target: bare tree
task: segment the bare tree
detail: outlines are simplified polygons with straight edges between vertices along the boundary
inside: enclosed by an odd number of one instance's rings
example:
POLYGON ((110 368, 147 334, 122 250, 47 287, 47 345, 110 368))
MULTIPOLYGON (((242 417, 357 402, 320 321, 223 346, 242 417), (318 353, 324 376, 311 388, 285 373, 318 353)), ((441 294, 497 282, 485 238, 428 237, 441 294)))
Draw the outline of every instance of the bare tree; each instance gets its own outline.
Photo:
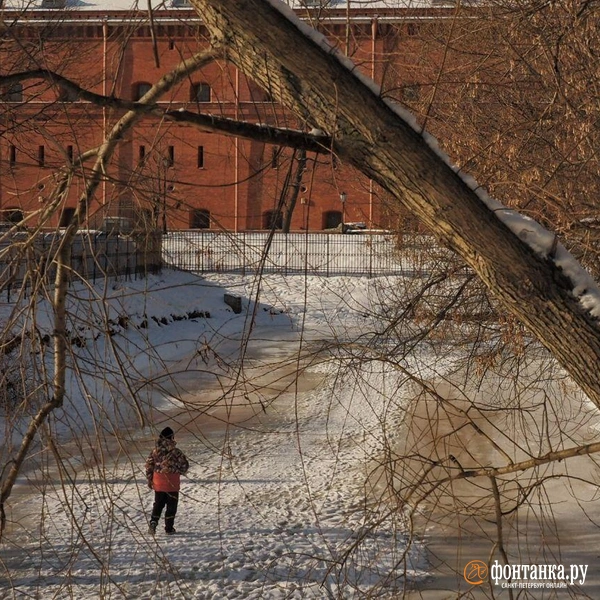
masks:
POLYGON ((336 153, 391 192, 422 220, 443 242, 462 256, 511 313, 515 314, 553 353, 592 399, 597 397, 596 369, 585 366, 595 364, 598 355, 598 334, 594 319, 582 308, 574 294, 575 282, 570 282, 552 261, 552 248, 548 248, 547 256, 538 256, 499 220, 472 188, 426 144, 423 138, 367 86, 323 47, 310 39, 273 6, 256 3, 240 6, 235 2, 197 2, 215 42, 227 49, 227 58, 263 86, 272 88, 280 101, 306 119, 308 125, 320 126, 332 136, 336 153), (306 54, 285 52, 290 39, 306 50, 306 54), (263 36, 268 32, 278 32, 266 41, 263 36), (566 313, 573 316, 568 323, 563 317, 566 313), (305 71, 309 63, 311 67, 310 79, 305 71), (249 12, 256 15, 249 26, 249 12), (256 48, 261 48, 263 55, 257 56, 256 48))
MULTIPOLYGON (((19 384, 10 378, 10 347, 21 346, 20 356, 34 349, 45 353, 45 361, 25 365, 22 394, 32 400, 30 425, 4 468, 0 501, 3 513, 37 435, 42 434, 55 461, 66 497, 71 485, 65 459, 47 426, 47 416, 64 403, 67 374, 83 367, 72 354, 68 285, 71 246, 123 135, 142 118, 159 119, 299 149, 296 174, 290 166, 291 209, 300 184, 306 151, 331 152, 379 184, 395 205, 401 204, 461 260, 441 246, 415 247, 411 260, 419 277, 376 287, 375 307, 362 307, 367 324, 364 330, 346 332, 332 328, 335 343, 320 345, 316 354, 337 362, 336 381, 353 381, 352 393, 364 399, 381 385, 381 372, 391 381, 385 413, 397 415, 389 421, 381 417, 382 444, 376 461, 366 467, 363 514, 372 516, 330 568, 339 578, 362 553, 372 532, 383 522, 397 533, 422 526, 421 519, 451 520, 458 514, 466 523, 470 516, 493 522, 492 532, 485 532, 503 562, 509 562, 511 544, 508 533, 530 509, 542 520, 552 520, 553 503, 543 499, 553 479, 571 475, 560 471, 559 461, 597 453, 599 443, 580 434, 588 416, 579 416, 573 432, 561 405, 565 390, 574 395, 572 383, 528 334, 533 333, 597 406, 600 400, 596 362, 600 348, 596 319, 581 305, 575 282, 557 265, 555 242, 538 254, 494 215, 494 209, 428 144, 428 138, 370 84, 357 76, 321 38, 288 18, 273 5, 258 0, 192 0, 209 29, 213 48, 183 61, 177 70, 161 79, 136 103, 91 90, 50 68, 25 65, 0 80, 4 84, 46 80, 96 104, 115 110, 119 117, 99 146, 83 152, 58 172, 58 180, 43 218, 59 208, 73 176, 72 169, 90 163, 74 217, 49 262, 57 267, 51 301, 54 321, 52 340, 38 340, 33 319, 28 324, 30 335, 7 337, 4 370, 8 401, 13 402, 19 384), (174 111, 157 104, 159 96, 217 56, 226 58, 288 108, 310 133, 253 125, 189 111, 174 111), (420 374, 411 362, 415 357, 442 362, 450 346, 457 353, 457 364, 420 374), (415 401, 407 407, 396 399, 408 384, 414 386, 415 401), (503 397, 492 389, 506 383, 509 389, 503 397), (394 436, 408 430, 407 441, 399 444, 394 436)), ((156 212, 150 220, 160 225, 169 201, 165 162, 162 170, 146 191, 133 174, 128 182, 144 199, 139 208, 156 212)), ((225 381, 223 394, 257 392, 252 373, 223 361, 208 343, 197 355, 216 357, 225 381)), ((497 170, 480 156, 488 136, 481 136, 476 153, 460 147, 462 163, 491 183, 497 170)), ((443 93, 446 63, 421 114, 423 125, 435 124, 441 133, 452 125, 436 112, 435 95, 443 93)), ((142 424, 146 415, 139 403, 138 375, 120 364, 118 376, 130 393, 131 406, 142 424)), ((550 141, 559 156, 547 175, 549 199, 559 195, 551 184, 570 153, 567 135, 550 141)), ((390 568, 380 585, 382 591, 399 570, 408 571, 407 549, 390 568)), ((76 502, 69 501, 73 523, 89 552, 96 552, 75 511, 76 502)), ((514 70, 542 68, 525 53, 514 70)), ((331 412, 346 399, 334 386, 329 395, 331 412)), ((251 314, 240 345, 246 352, 255 314, 251 314)), ((565 31, 550 56, 563 59, 565 31)), ((31 269, 32 287, 51 295, 31 269)), ((586 35, 574 37, 573 46, 584 52, 586 35)), ((100 325, 106 335, 115 322, 107 316, 100 325)), ((106 465, 100 459, 89 469, 90 477, 106 465)), ((511 171, 522 172, 523 159, 511 163, 511 171)), ((515 116, 514 131, 523 126, 524 115, 515 116)), ((506 37, 506 46, 517 47, 504 28, 499 28, 506 37)), ((452 48, 453 38, 444 37, 442 47, 452 48)), ((98 564, 109 564, 109 558, 97 553, 98 564)), ((465 137, 474 137, 464 117, 465 137)), ((447 149, 463 137, 456 131, 447 149)), ((534 26, 544 14, 530 13, 534 26)), ((33 249, 29 240, 22 245, 23 254, 33 249)), ((341 300, 354 303, 350 289, 341 300)), ((592 150, 577 165, 589 164, 592 150)), ((332 444, 344 447, 342 433, 332 444)), ((556 60, 552 74, 565 67, 556 60)), ((468 90, 479 82, 460 83, 468 90)), ((148 350, 153 359, 161 360, 158 352, 148 350)), ((517 100, 494 100, 507 106, 517 100)), ((183 412, 194 410, 188 400, 183 412)), ((532 119, 534 130, 543 121, 532 119)), ((189 361, 199 373, 203 368, 189 361)))

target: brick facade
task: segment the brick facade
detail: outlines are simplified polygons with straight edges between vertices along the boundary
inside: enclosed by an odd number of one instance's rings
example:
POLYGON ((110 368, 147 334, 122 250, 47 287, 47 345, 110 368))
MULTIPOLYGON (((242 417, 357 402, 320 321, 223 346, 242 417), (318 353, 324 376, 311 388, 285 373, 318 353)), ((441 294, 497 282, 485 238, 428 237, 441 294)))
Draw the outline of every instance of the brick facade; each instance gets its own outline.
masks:
MULTIPOLYGON (((296 163, 291 163, 292 150, 212 133, 147 117, 124 136, 89 211, 90 226, 95 227, 109 215, 164 229, 221 228, 232 230, 261 230, 282 222, 276 211, 284 186, 293 179, 296 163)), ((34 21, 24 20, 11 32, 24 43, 1 45, 3 74, 40 67, 54 70, 96 93, 134 100, 180 61, 207 45, 203 28, 193 13, 162 11, 155 16, 157 67, 150 28, 144 16, 71 11, 47 11, 34 21)), ((0 138, 0 210, 4 221, 23 216, 31 226, 37 222, 39 212, 50 203, 56 171, 83 152, 100 145, 106 133, 122 113, 72 98, 59 86, 30 80, 24 84, 21 98, 18 89, 4 89, 5 131, 0 138)), ((369 181, 331 156, 308 153, 290 229, 316 231, 335 227, 341 222, 361 222, 370 228, 389 227, 392 219, 385 207, 384 194, 369 181)), ((203 68, 161 100, 161 105, 255 122, 301 129, 302 124, 269 100, 268 96, 222 60, 203 68)), ((351 25, 337 24, 333 13, 323 31, 352 57, 362 72, 379 81, 405 77, 407 68, 392 58, 399 46, 418 56, 418 25, 414 15, 394 13, 394 18, 382 19, 380 15, 356 14, 351 25)), ((60 211, 45 225, 66 225, 84 188, 89 160, 83 168, 75 168, 60 211)), ((410 99, 411 81, 406 80, 402 92, 410 99)))

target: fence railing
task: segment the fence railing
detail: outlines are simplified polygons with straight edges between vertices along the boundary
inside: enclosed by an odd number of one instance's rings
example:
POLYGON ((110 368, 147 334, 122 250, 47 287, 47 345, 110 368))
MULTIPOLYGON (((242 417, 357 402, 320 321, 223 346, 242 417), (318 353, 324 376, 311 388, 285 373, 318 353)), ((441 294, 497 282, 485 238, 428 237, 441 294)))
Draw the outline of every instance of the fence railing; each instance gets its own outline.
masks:
POLYGON ((164 264, 196 272, 277 272, 285 274, 305 272, 327 276, 340 275, 361 275, 370 277, 389 274, 404 274, 414 268, 414 264, 407 260, 397 248, 397 236, 381 234, 365 234, 275 233, 269 242, 268 232, 245 232, 239 233, 200 231, 181 231, 164 234, 162 248, 164 264))
MULTIPOLYGON (((397 235, 369 234, 276 233, 270 238, 268 232, 241 232, 181 231, 164 234, 157 232, 142 238, 133 238, 93 233, 80 233, 73 243, 71 260, 72 280, 80 278, 93 282, 104 277, 138 277, 158 270, 164 265, 196 272, 226 272, 255 273, 261 270, 266 273, 307 273, 327 276, 342 275, 356 275, 372 277, 382 275, 409 275, 417 273, 414 255, 406 252, 406 246, 399 247, 397 235)), ((55 257, 61 238, 59 233, 42 234, 23 252, 23 245, 27 234, 5 235, 0 241, 0 297, 9 303, 16 293, 22 293, 27 271, 33 268, 52 284, 56 268, 55 257)))
MULTIPOLYGON (((137 238, 127 238, 122 236, 101 234, 97 232, 85 232, 77 235, 72 245, 71 260, 71 280, 82 279, 94 282, 98 279, 108 277, 136 277, 160 270, 162 263, 160 247, 161 237, 159 232, 137 238)), ((54 232, 40 235, 32 242, 25 245, 28 233, 5 234, 0 241, 0 295, 9 302, 15 293, 23 291, 23 286, 32 278, 27 278, 27 272, 32 269, 52 284, 56 271, 56 256, 62 237, 60 233, 54 232)))

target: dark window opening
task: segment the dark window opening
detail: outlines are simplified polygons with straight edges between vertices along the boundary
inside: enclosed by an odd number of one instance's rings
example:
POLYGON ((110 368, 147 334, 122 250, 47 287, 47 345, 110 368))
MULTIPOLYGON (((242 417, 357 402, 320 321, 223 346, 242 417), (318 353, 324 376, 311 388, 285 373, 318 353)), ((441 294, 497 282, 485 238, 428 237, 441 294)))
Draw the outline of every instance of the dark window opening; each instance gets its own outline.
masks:
POLYGON ((73 161, 74 153, 73 145, 68 145, 67 148, 67 156, 69 161, 71 162, 73 161))
POLYGON ((190 228, 195 229, 210 229, 210 211, 203 209, 195 209, 191 211, 190 228))
POLYGON ((38 166, 41 167, 45 166, 45 148, 43 145, 39 145, 41 146, 38 146, 38 166))
POLYGON ((78 96, 76 92, 72 90, 64 88, 61 88, 59 92, 58 99, 61 102, 74 102, 78 100, 78 96))
POLYGON ((75 208, 64 208, 61 213, 59 225, 61 227, 66 227, 72 222, 75 212, 75 208))
POLYGON ((211 89, 209 84, 203 82, 193 84, 191 90, 191 98, 190 98, 192 102, 204 103, 211 102, 211 89))
POLYGON ((282 229, 283 225, 283 216, 280 210, 270 210, 263 213, 263 229, 282 229))
POLYGON ((23 102, 23 87, 21 83, 13 83, 8 89, 2 96, 2 99, 7 102, 23 102))
POLYGON ((140 100, 152 87, 151 83, 143 82, 139 82, 134 87, 134 100, 140 100))
POLYGON ((12 165, 16 164, 17 160, 17 149, 15 145, 11 145, 10 147, 9 156, 9 164, 12 165))
POLYGON ((168 148, 167 161, 166 163, 168 167, 170 167, 174 165, 175 159, 175 149, 173 145, 169 145, 168 148))
POLYGON ((12 208, 7 208, 4 212, 4 217, 6 221, 13 224, 17 224, 23 221, 23 213, 20 209, 12 208))
POLYGON ((204 147, 202 146, 198 146, 197 151, 197 167, 200 168, 204 168, 204 147))
POLYGON ((146 149, 145 145, 141 145, 139 146, 138 157, 138 164, 142 166, 144 162, 146 157, 146 149))
POLYGON ((334 229, 341 225, 342 221, 342 213, 339 211, 328 211, 323 214, 323 229, 334 229))

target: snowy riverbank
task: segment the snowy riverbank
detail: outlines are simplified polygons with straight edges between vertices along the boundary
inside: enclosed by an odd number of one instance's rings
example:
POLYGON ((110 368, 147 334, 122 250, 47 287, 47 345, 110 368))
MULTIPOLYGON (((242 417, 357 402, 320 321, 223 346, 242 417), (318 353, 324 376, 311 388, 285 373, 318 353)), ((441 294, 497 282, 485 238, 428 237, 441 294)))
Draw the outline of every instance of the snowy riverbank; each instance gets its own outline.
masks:
MULTIPOLYGON (((387 511, 387 505, 371 503, 365 493, 368 459, 378 454, 390 431, 397 427, 403 400, 397 375, 374 367, 355 379, 349 371, 343 379, 331 365, 316 362, 297 380, 290 359, 299 355, 301 335, 304 349, 341 338, 370 320, 376 280, 265 277, 257 310, 234 315, 223 302, 223 286, 251 300, 257 282, 239 277, 216 276, 201 279, 182 273, 166 272, 145 282, 120 283, 95 293, 102 302, 94 302, 82 291, 72 313, 85 312, 88 323, 102 310, 116 329, 110 337, 82 329, 86 343, 76 349, 79 362, 105 366, 105 375, 90 367, 50 427, 61 436, 78 433, 81 444, 67 444, 54 454, 62 467, 50 469, 51 477, 34 476, 40 492, 12 509, 9 545, 2 545, 5 583, 0 584, 0 597, 23 594, 85 598, 113 595, 131 598, 353 598, 369 592, 385 599, 427 573, 421 544, 410 544, 402 514, 387 511), (184 485, 175 537, 147 535, 147 514, 151 500, 141 468, 158 429, 166 422, 177 424, 179 444, 193 463, 184 485), (138 411, 152 418, 145 428, 131 429, 138 411), (118 373, 129 374, 130 388, 120 387, 118 373), (239 365, 240 348, 246 351, 248 359, 239 365), (166 379, 165 370, 178 373, 166 379)), ((244 309, 254 309, 252 301, 244 300, 244 309)))

